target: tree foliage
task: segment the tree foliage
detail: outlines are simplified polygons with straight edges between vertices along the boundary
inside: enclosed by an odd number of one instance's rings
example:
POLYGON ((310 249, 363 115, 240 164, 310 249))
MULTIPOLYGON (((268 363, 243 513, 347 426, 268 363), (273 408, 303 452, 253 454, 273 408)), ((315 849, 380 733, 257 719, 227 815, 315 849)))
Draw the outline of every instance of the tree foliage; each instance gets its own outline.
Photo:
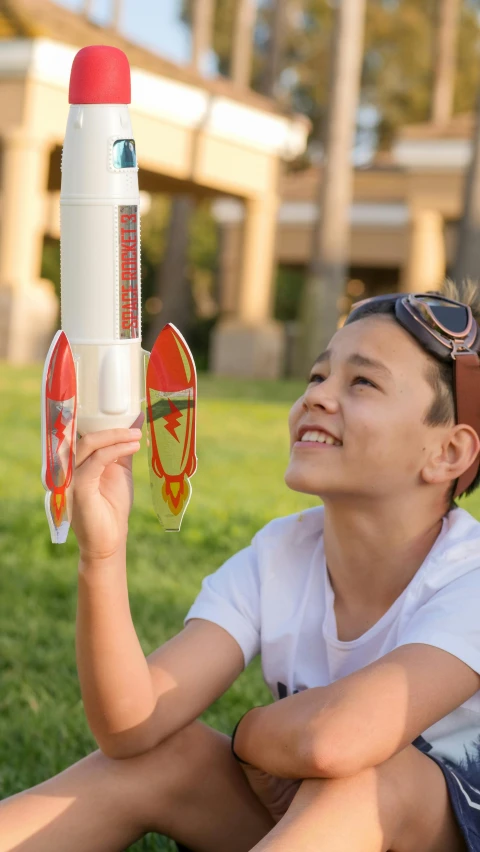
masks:
MULTIPOLYGON (((376 145, 381 148, 388 148, 399 127, 407 123, 429 120, 433 79, 436 0, 367 0, 365 43, 360 104, 376 117, 376 145)), ((325 124, 330 72, 334 9, 339 0, 286 0, 286 25, 279 92, 284 105, 307 114, 313 120, 313 137, 320 137, 325 124)), ((473 109, 480 80, 480 0, 462 0, 458 32, 457 59, 454 112, 463 112, 473 109)), ((197 310, 200 302, 207 306, 198 325, 204 335, 204 324, 213 322, 213 299, 217 241, 215 227, 206 204, 197 210, 192 226, 193 249, 189 261, 189 276, 196 294, 197 310)), ((154 292, 154 268, 162 254, 160 243, 164 240, 168 211, 164 201, 154 208, 144 225, 144 291, 146 296, 154 292)), ((216 0, 212 46, 217 58, 218 73, 229 77, 235 19, 236 0, 216 0)), ((265 74, 270 43, 273 6, 275 0, 258 0, 251 82, 252 89, 264 92, 265 74)), ((275 312, 278 318, 285 320, 296 315, 295 301, 300 290, 295 270, 285 270, 279 274, 275 312)), ((182 0, 182 18, 191 23, 193 0, 182 0)), ((206 351, 205 334, 198 348, 206 351)), ((147 325, 151 318, 146 310, 144 318, 147 325)), ((300 168, 306 162, 304 158, 296 164, 300 168)))
MULTIPOLYGON (((398 126, 429 119, 432 83, 435 0, 368 0, 361 102, 377 109, 380 147, 387 147, 398 126)), ((282 77, 284 96, 293 108, 309 114, 314 123, 315 132, 321 128, 325 114, 328 91, 333 12, 336 0, 287 0, 287 28, 282 77)), ((473 109, 480 78, 480 0, 464 0, 459 21, 456 81, 454 111, 461 112, 473 109)), ((234 21, 235 0, 216 0, 213 47, 218 59, 219 72, 228 76, 234 21)), ((260 91, 268 43, 273 0, 259 0, 255 35, 255 55, 251 87, 260 91)), ((190 21, 192 0, 183 0, 183 18, 190 21)))
MULTIPOLYGON (((433 73, 435 0, 388 0, 368 0, 367 10, 366 43, 362 87, 362 102, 373 104, 377 109, 380 117, 379 140, 382 147, 387 147, 396 129, 403 124, 429 120, 433 73)), ((471 1, 462 3, 457 38, 457 69, 455 87, 454 111, 465 111, 473 109, 479 81, 478 65, 480 45, 479 11, 480 5, 477 0, 471 1)))

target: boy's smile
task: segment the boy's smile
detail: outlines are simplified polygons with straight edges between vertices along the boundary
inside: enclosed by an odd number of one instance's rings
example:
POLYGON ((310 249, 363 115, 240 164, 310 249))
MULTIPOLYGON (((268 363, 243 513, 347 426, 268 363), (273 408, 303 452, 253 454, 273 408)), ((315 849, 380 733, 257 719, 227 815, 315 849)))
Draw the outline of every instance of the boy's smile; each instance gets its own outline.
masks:
POLYGON ((334 435, 325 428, 320 422, 302 421, 299 425, 297 432, 297 440, 296 444, 315 443, 330 445, 340 446, 342 442, 334 435))
POLYGON ((312 427, 307 428, 303 426, 302 434, 294 444, 293 447, 300 449, 311 447, 316 449, 335 448, 339 448, 342 444, 322 429, 319 430, 312 427))

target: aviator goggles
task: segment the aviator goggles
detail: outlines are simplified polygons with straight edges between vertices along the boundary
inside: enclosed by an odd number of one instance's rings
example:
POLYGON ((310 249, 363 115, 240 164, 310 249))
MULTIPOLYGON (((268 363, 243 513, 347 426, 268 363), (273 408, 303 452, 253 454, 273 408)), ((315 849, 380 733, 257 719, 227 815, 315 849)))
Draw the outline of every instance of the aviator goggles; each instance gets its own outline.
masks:
MULTIPOLYGON (((346 320, 345 325, 353 320, 358 309, 370 303, 395 299, 395 316, 398 321, 420 344, 427 351, 440 360, 445 361, 454 360, 453 381, 453 388, 456 422, 471 426, 480 435, 480 329, 469 306, 442 296, 424 293, 414 294, 397 293, 378 296, 362 300, 354 304, 346 320)), ((480 461, 480 453, 471 465, 457 480, 454 495, 454 499, 465 491, 474 480, 478 472, 480 461)))

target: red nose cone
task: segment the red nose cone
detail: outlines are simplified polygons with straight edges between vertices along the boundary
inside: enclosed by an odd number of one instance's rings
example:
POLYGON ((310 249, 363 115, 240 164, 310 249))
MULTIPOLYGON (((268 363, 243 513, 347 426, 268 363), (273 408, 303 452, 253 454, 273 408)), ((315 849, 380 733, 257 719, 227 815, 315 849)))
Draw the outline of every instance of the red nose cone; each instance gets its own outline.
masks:
POLYGON ((128 59, 124 52, 115 47, 100 45, 84 47, 76 55, 73 62, 71 71, 69 93, 69 104, 127 104, 131 102, 130 69, 128 59))

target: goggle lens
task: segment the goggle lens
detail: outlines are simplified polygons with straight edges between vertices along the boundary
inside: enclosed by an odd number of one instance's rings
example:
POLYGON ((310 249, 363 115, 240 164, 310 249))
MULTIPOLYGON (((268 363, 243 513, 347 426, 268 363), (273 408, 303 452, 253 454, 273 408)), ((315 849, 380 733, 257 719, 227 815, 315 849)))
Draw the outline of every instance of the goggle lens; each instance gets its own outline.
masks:
POLYGON ((425 304, 427 304, 440 327, 447 329, 453 334, 463 334, 467 330, 469 318, 468 311, 466 307, 462 305, 446 304, 443 299, 429 298, 422 298, 421 301, 425 304))

